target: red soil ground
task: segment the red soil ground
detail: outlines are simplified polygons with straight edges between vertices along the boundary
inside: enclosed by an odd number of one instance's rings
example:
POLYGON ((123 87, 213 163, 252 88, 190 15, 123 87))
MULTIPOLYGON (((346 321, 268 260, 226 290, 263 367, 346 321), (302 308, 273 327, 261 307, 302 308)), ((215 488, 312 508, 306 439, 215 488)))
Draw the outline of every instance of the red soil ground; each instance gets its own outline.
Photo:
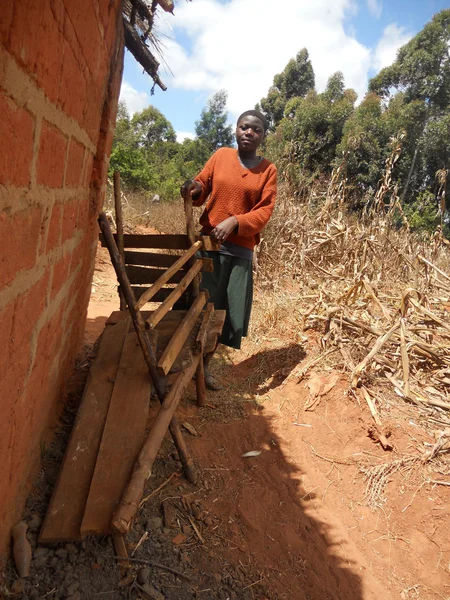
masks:
MULTIPOLYGON (((197 554, 199 566, 211 567, 220 555, 245 572, 260 574, 247 588, 257 590, 262 583, 268 598, 324 600, 414 599, 433 600, 450 598, 450 487, 428 483, 429 479, 450 481, 449 473, 435 473, 419 468, 412 473, 400 470, 388 477, 377 508, 369 507, 361 465, 382 465, 407 455, 418 455, 418 447, 435 442, 428 431, 412 421, 402 405, 392 411, 388 424, 392 434, 393 452, 386 452, 368 436, 368 431, 373 423, 368 407, 347 394, 348 383, 344 374, 321 370, 331 389, 310 410, 306 410, 319 373, 310 373, 301 383, 286 378, 300 362, 308 360, 314 340, 312 336, 302 347, 261 347, 257 354, 247 356, 245 349, 230 356, 223 352, 216 359, 215 368, 227 389, 218 395, 208 391, 208 407, 199 410, 193 402, 193 388, 180 409, 180 419, 193 425, 198 435, 189 436, 189 445, 202 472, 202 482, 197 496, 215 524, 204 551, 197 554), (261 451, 258 456, 243 458, 248 451, 261 451)), ((114 274, 105 249, 99 250, 86 331, 86 342, 90 344, 100 335, 106 318, 118 307, 114 274)), ((264 596, 255 591, 252 598, 263 600, 264 596)))

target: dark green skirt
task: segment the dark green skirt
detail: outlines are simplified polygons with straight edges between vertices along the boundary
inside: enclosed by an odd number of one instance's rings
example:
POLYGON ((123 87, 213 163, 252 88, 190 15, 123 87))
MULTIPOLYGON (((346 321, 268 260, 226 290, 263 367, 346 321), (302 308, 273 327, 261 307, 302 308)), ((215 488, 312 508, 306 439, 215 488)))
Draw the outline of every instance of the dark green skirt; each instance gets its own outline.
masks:
POLYGON ((214 261, 214 273, 203 272, 200 288, 208 290, 210 299, 214 304, 215 309, 226 310, 226 317, 223 330, 218 342, 238 350, 241 346, 241 339, 247 335, 251 312, 253 293, 252 262, 217 252, 206 252, 203 254, 214 261))

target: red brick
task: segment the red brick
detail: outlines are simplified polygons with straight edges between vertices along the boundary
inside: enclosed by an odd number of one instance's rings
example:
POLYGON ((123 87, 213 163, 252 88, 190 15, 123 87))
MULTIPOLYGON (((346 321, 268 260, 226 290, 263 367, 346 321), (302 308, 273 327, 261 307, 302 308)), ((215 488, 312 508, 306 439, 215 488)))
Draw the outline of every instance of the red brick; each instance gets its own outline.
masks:
POLYGON ((72 0, 64 0, 65 7, 69 18, 80 44, 83 55, 92 74, 96 75, 98 66, 101 43, 101 38, 98 20, 95 11, 93 0, 79 0, 77 3, 72 0))
POLYGON ((77 222, 79 205, 80 201, 78 197, 64 204, 64 213, 62 227, 62 234, 61 243, 62 243, 73 236, 77 227, 77 222))
POLYGON ((48 235, 47 236, 46 253, 50 252, 54 248, 60 244, 61 230, 61 224, 62 208, 61 204, 55 204, 53 207, 49 225, 48 235))
POLYGON ((0 313, 0 341, 1 345, 0 356, 0 382, 2 381, 5 373, 9 366, 10 346, 12 337, 14 310, 15 301, 11 301, 0 313))
POLYGON ((0 238, 2 242, 3 251, 0 255, 0 289, 11 282, 20 271, 30 269, 35 265, 37 249, 39 241, 41 216, 41 209, 36 207, 15 214, 10 216, 4 212, 0 212, 0 238))
POLYGON ((0 184, 9 184, 28 187, 30 179, 30 172, 33 149, 34 120, 30 113, 25 110, 18 107, 15 103, 0 92, 0 138, 1 142, 0 149, 0 184))
POLYGON ((86 161, 84 173, 84 177, 83 186, 85 187, 89 187, 91 182, 92 176, 93 166, 94 156, 90 153, 89 153, 86 159, 86 161))
POLYGON ((86 88, 86 81, 82 64, 77 59, 71 47, 67 41, 64 41, 63 49, 64 53, 64 58, 61 76, 61 84, 58 98, 58 102, 61 107, 68 115, 72 117, 81 125, 83 125, 83 113, 87 95, 86 88))
POLYGON ((63 184, 66 149, 67 145, 67 140, 60 131, 45 121, 43 121, 40 142, 39 152, 37 164, 37 184, 55 188, 61 188, 63 184))
POLYGON ((39 281, 34 284, 28 291, 24 293, 16 300, 14 322, 12 335, 13 337, 13 353, 20 352, 20 348, 26 339, 30 338, 38 320, 45 308, 47 303, 47 292, 49 281, 49 270, 47 270, 39 281))
POLYGON ((3 2, 1 6, 0 25, 0 40, 7 48, 10 31, 10 28, 13 16, 13 12, 14 4, 11 2, 3 2))
POLYGON ((65 187, 79 187, 82 173, 84 154, 85 150, 84 146, 72 139, 71 138, 69 149, 68 161, 66 171, 65 187))
POLYGON ((70 265, 70 254, 66 254, 54 265, 51 292, 51 300, 55 297, 66 282, 68 278, 70 265))
POLYGON ((45 39, 41 35, 41 25, 44 12, 46 12, 47 0, 21 0, 13 3, 14 7, 13 19, 11 24, 9 40, 9 49, 15 56, 19 62, 25 66, 31 73, 35 73, 35 67, 40 51, 41 46, 45 43, 45 39))

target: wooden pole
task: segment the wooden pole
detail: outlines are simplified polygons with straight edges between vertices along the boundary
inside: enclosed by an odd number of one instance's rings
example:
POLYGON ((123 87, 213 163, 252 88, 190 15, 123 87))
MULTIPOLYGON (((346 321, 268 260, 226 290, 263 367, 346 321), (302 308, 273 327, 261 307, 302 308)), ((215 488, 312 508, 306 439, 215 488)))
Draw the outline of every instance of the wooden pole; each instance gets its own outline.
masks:
POLYGON ((123 535, 129 531, 132 521, 140 505, 144 492, 144 486, 151 473, 153 465, 170 422, 186 387, 192 378, 198 364, 202 359, 202 355, 198 354, 193 357, 192 363, 187 368, 180 372, 160 408, 137 459, 128 485, 125 491, 120 504, 113 518, 112 526, 115 530, 123 535))
MULTIPOLYGON (((115 212, 117 232, 117 245, 119 253, 124 263, 125 263, 124 256, 124 247, 123 224, 123 220, 121 198, 121 188, 120 173, 116 170, 113 175, 115 208, 115 212)), ((126 303, 122 289, 119 287, 120 310, 126 310, 126 303)))
POLYGON ((196 373, 196 385, 197 405, 201 407, 206 406, 206 396, 205 373, 204 360, 203 358, 205 345, 208 332, 212 317, 214 313, 214 305, 210 301, 206 306, 201 324, 196 339, 198 351, 199 351, 202 358, 199 363, 196 373))
MULTIPOLYGON (((196 240, 195 231, 195 227, 193 218, 192 203, 192 199, 189 195, 184 198, 184 208, 185 212, 187 235, 189 240, 190 246, 194 244, 196 240)), ((195 299, 199 292, 200 282, 199 277, 196 277, 190 285, 188 289, 190 294, 191 300, 195 299)), ((191 268, 195 261, 194 257, 187 265, 191 268)))
MULTIPOLYGON (((127 276, 124 264, 119 253, 105 213, 101 213, 98 218, 98 222, 110 254, 111 260, 122 288, 139 342, 157 394, 161 403, 164 401, 166 394, 164 379, 159 375, 156 361, 156 357, 146 332, 145 322, 139 310, 135 309, 136 301, 127 276)), ((190 482, 195 483, 196 479, 196 474, 194 464, 186 445, 178 422, 174 416, 169 427, 172 437, 180 457, 186 477, 190 482)))

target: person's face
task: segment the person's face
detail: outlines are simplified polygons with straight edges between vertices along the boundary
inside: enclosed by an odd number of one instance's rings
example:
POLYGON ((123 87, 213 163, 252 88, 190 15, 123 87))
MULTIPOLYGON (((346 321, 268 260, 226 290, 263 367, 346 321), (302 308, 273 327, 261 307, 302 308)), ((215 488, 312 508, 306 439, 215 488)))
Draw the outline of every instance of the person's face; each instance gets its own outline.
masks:
POLYGON ((255 151, 264 140, 265 133, 263 125, 260 119, 251 115, 246 115, 238 122, 236 130, 236 140, 239 149, 248 152, 255 151))

